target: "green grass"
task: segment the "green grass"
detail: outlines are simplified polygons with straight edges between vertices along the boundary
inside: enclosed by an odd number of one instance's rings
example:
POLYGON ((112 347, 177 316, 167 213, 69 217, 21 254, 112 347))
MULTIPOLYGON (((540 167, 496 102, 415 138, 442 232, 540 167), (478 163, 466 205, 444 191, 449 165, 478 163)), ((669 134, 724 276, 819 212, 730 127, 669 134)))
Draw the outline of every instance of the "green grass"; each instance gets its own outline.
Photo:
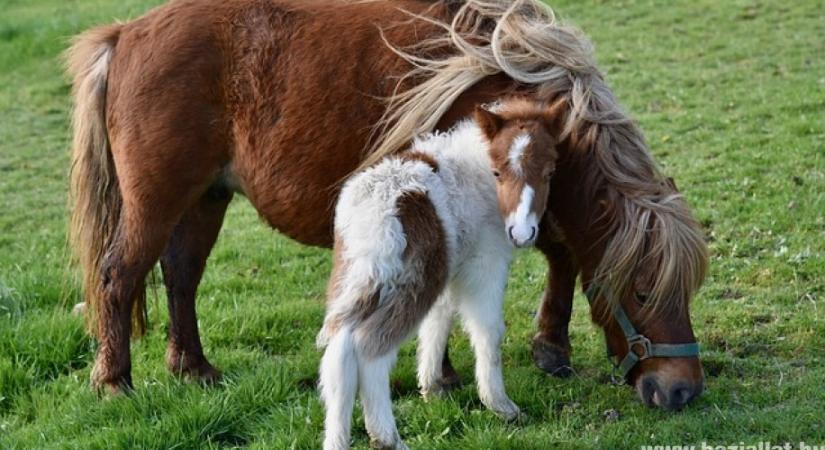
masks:
MULTIPOLYGON (((600 332, 589 323, 586 302, 578 296, 571 332, 577 376, 564 380, 544 376, 532 365, 529 349, 537 300, 544 286, 545 263, 538 252, 522 252, 514 263, 506 306, 505 376, 509 393, 528 415, 519 425, 506 425, 482 408, 471 383, 441 400, 425 404, 416 394, 411 344, 404 347, 394 376, 394 404, 401 434, 415 448, 637 448, 643 444, 794 442, 825 443, 825 320, 825 11, 819 1, 564 1, 555 4, 561 15, 582 27, 595 42, 600 62, 619 97, 645 129, 654 154, 684 192, 711 238, 711 273, 691 309, 708 376, 706 393, 682 413, 667 413, 642 406, 628 387, 610 385, 600 332), (605 410, 618 410, 619 420, 606 420, 605 410)), ((65 214, 69 89, 57 57, 68 37, 92 25, 139 16, 158 0, 34 0, 0 0, 0 319, 0 448, 181 448, 204 447, 303 448, 319 446, 323 412, 313 384, 320 355, 312 345, 323 314, 323 293, 331 262, 329 252, 300 246, 266 229, 245 200, 234 201, 199 294, 200 325, 207 354, 226 374, 226 382, 210 389, 188 384, 169 376, 163 365, 166 314, 162 289, 151 303, 149 336, 133 344, 135 395, 101 401, 87 388, 95 345, 69 311, 77 295, 76 286, 66 287, 65 214)), ((466 382, 471 380, 472 360, 466 339, 457 335, 454 359, 466 382)), ((355 419, 356 447, 367 446, 362 418, 355 419)))

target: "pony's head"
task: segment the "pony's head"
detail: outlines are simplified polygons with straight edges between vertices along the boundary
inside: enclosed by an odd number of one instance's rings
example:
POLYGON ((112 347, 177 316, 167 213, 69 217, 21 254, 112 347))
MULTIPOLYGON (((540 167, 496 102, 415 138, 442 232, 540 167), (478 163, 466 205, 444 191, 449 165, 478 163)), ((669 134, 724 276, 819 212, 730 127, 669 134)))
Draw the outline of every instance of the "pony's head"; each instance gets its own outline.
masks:
POLYGON ((508 103, 506 108, 492 111, 480 106, 476 107, 474 118, 488 141, 492 172, 495 177, 499 209, 505 222, 505 232, 515 247, 526 247, 534 244, 538 235, 540 222, 546 210, 551 178, 555 171, 557 155, 555 148, 556 142, 548 128, 549 124, 543 110, 537 105, 525 99, 508 103))
POLYGON ((689 303, 703 282, 708 262, 708 255, 703 233, 672 179, 663 176, 650 154, 641 132, 619 107, 600 76, 587 79, 590 97, 580 99, 567 93, 539 92, 544 98, 555 97, 551 109, 558 112, 556 118, 559 128, 570 130, 557 147, 562 156, 551 191, 550 208, 563 240, 574 256, 581 274, 582 285, 590 303, 592 320, 604 329, 608 352, 621 375, 647 405, 670 410, 679 410, 703 391, 704 375, 689 314, 689 303), (574 112, 584 107, 590 116, 600 118, 600 122, 577 118, 574 112))
POLYGON ((596 190, 589 226, 606 230, 592 252, 577 251, 582 269, 582 282, 591 305, 591 317, 605 332, 608 353, 614 360, 619 372, 647 405, 670 410, 680 409, 703 391, 704 376, 688 310, 689 302, 701 284, 706 269, 707 255, 702 233, 672 182, 665 179, 659 185, 649 184, 650 191, 639 199, 620 194, 612 187, 596 190))

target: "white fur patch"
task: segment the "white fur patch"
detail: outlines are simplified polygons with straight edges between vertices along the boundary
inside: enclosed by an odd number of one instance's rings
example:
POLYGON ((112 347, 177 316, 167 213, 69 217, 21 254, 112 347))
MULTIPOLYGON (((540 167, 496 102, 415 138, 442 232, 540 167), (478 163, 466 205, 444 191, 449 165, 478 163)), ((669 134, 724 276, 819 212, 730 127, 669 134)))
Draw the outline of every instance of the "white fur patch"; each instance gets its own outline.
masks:
POLYGON ((522 158, 526 149, 529 145, 531 141, 530 134, 524 133, 517 136, 512 143, 508 153, 508 159, 511 169, 519 176, 523 175, 522 158))
POLYGON ((538 223, 538 219, 536 215, 532 210, 532 205, 535 194, 534 189, 529 185, 525 185, 521 193, 519 203, 517 209, 509 215, 506 221, 506 226, 511 238, 518 247, 528 243, 537 234, 538 223))

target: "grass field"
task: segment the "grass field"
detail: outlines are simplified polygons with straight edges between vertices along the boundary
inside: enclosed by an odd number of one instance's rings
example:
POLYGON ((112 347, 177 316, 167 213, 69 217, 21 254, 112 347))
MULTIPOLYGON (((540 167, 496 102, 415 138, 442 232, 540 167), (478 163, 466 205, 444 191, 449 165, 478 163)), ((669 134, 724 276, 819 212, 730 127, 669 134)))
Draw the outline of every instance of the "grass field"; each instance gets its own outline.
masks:
MULTIPOLYGON (((680 414, 645 408, 629 388, 610 384, 601 333, 590 324, 585 299, 577 297, 572 329, 573 363, 578 375, 564 380, 544 376, 531 362, 529 346, 537 300, 543 288, 546 265, 538 252, 521 252, 513 267, 506 305, 505 378, 510 395, 527 415, 519 424, 506 425, 481 406, 472 384, 472 357, 465 338, 456 333, 453 359, 467 384, 444 399, 426 404, 416 394, 412 346, 405 345, 393 376, 395 408, 401 434, 412 447, 425 449, 490 448, 637 448, 645 444, 754 444, 760 441, 825 444, 825 70, 825 9, 820 1, 563 1, 555 5, 562 16, 583 28, 596 43, 599 60, 620 99, 645 129, 654 154, 688 198, 711 239, 711 271, 691 310, 708 378, 706 393, 680 414), (618 420, 604 411, 617 410, 618 420)), ((330 266, 329 251, 300 246, 268 230, 243 198, 234 201, 199 294, 200 327, 208 357, 227 374, 224 383, 208 389, 170 377, 164 366, 166 315, 163 289, 150 296, 150 334, 132 344, 135 394, 101 402, 89 389, 88 380, 96 344, 84 334, 81 320, 69 314, 78 292, 66 275, 65 223, 69 89, 57 57, 72 35, 92 25, 139 16, 158 0, 0 0, 0 448, 188 448, 207 447, 310 448, 319 446, 323 412, 313 385, 320 355, 313 342, 323 314, 323 293, 330 266)), ((368 445, 360 416, 354 426, 357 448, 368 445)))

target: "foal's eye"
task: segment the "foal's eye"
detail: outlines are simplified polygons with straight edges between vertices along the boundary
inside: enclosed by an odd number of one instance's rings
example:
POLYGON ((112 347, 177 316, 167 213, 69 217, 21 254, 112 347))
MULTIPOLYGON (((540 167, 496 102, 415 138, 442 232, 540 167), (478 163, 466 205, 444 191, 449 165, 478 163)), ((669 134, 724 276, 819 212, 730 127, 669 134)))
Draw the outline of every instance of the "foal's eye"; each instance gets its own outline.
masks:
POLYGON ((501 174, 500 173, 499 171, 495 170, 493 170, 492 173, 495 178, 499 178, 501 174))
POLYGON ((639 302, 644 304, 647 301, 648 297, 648 293, 636 292, 635 295, 636 300, 639 302))

